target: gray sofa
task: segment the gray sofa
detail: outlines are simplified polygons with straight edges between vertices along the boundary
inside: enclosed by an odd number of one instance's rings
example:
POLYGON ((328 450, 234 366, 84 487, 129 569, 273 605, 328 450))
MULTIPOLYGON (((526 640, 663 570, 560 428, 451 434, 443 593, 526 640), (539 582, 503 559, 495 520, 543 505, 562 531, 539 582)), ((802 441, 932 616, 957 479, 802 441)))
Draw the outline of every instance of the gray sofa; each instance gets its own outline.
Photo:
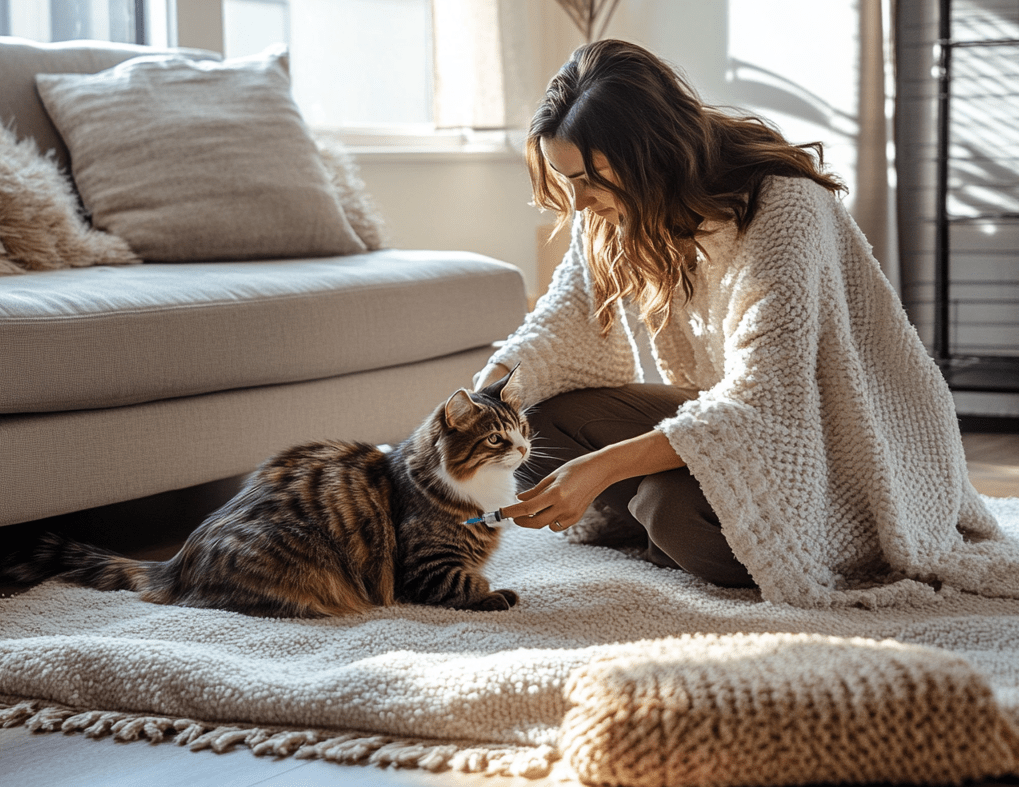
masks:
MULTIPOLYGON (((527 307, 522 276, 515 267, 472 253, 382 249, 348 256, 226 262, 151 263, 75 268, 0 277, 0 525, 9 525, 139 498, 247 473, 272 452, 300 441, 322 438, 394 443, 402 439, 436 405, 483 366, 493 347, 519 324, 527 307)), ((145 51, 136 47, 85 42, 41 46, 16 39, 0 39, 0 121, 33 138, 66 162, 68 153, 35 92, 34 73, 94 73, 145 51)))

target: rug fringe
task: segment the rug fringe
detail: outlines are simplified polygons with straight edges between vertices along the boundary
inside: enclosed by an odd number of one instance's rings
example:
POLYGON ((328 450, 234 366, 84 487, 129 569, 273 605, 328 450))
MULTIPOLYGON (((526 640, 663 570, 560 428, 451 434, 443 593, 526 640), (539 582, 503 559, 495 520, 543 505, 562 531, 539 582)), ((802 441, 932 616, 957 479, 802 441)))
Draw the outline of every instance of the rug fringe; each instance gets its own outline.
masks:
POLYGON ((128 712, 75 709, 61 705, 0 695, 0 727, 24 726, 34 732, 83 733, 86 737, 99 738, 111 735, 116 740, 125 742, 147 740, 156 745, 168 739, 193 751, 209 750, 222 754, 238 746, 246 746, 257 756, 292 757, 299 759, 320 759, 345 764, 371 765, 384 768, 417 768, 434 772, 449 770, 489 775, 518 776, 533 779, 547 777, 560 756, 555 748, 547 745, 533 747, 417 739, 350 731, 341 733, 325 730, 226 725, 128 712))
POLYGON ((34 703, 27 701, 20 701, 22 702, 4 703, 4 707, 0 707, 0 726, 5 727, 10 727, 19 726, 25 723, 35 712, 35 708, 34 703))
POLYGON ((250 745, 254 754, 261 756, 267 755, 281 757, 295 755, 303 747, 319 739, 319 734, 311 731, 285 731, 268 736, 266 739, 250 745))

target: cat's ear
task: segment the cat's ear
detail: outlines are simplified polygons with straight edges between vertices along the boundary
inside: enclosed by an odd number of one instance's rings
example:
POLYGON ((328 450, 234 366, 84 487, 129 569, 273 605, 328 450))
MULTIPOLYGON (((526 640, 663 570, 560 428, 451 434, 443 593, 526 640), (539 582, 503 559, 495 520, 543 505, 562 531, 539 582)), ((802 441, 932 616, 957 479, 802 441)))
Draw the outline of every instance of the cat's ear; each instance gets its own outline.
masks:
POLYGON ((514 407, 519 409, 523 401, 519 375, 517 373, 520 366, 518 362, 513 368, 507 376, 499 395, 501 400, 514 407))
POLYGON ((515 381, 519 367, 519 362, 513 368, 507 375, 486 387, 482 392, 489 395, 515 407, 519 407, 522 400, 520 393, 519 386, 515 381))
POLYGON ((448 427, 456 428, 473 417, 474 412, 481 408, 470 397, 466 389, 461 388, 457 391, 447 400, 444 410, 445 421, 448 427))

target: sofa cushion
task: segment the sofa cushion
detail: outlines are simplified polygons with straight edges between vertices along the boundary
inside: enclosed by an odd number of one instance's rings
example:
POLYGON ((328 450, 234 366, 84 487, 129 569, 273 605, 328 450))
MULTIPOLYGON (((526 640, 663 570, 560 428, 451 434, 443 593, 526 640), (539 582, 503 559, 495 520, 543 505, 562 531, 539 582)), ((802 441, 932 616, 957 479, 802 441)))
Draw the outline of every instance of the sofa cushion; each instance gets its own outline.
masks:
POLYGON ((526 306, 522 276, 517 268, 473 253, 388 250, 343 257, 286 261, 230 262, 83 268, 0 278, 0 347, 4 347, 4 385, 0 386, 0 413, 23 413, 102 408, 240 388, 318 379, 444 356, 504 339, 521 322, 526 306))
MULTIPOLYGON (((128 59, 142 55, 166 54, 167 51, 137 45, 89 41, 77 41, 53 43, 39 43, 16 37, 0 37, 0 123, 7 126, 13 122, 19 137, 33 136, 42 152, 53 150, 62 168, 70 171, 69 156, 66 146, 41 102, 36 89, 35 77, 40 73, 94 73, 114 66, 128 59)), ((191 59, 218 60, 222 56, 211 51, 190 49, 174 49, 174 53, 191 59)))
POLYGON ((73 176, 95 226, 124 238, 139 256, 155 262, 237 260, 338 255, 367 250, 347 221, 317 149, 290 94, 289 58, 282 44, 259 55, 218 62, 171 56, 138 57, 96 74, 39 74, 36 81, 42 100, 70 150, 73 176))

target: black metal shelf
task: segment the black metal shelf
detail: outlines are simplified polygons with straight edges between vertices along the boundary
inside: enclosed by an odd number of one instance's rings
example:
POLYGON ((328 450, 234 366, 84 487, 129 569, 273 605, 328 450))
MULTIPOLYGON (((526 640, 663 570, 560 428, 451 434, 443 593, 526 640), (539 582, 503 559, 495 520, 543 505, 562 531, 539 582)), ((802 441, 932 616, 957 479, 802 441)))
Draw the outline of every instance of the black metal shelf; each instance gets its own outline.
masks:
MULTIPOLYGON (((964 283, 953 280, 951 230, 971 224, 993 224, 1010 228, 1019 218, 1019 212, 1012 210, 1012 189, 1019 191, 1019 171, 1007 164, 1015 157, 1004 157, 1001 143, 988 150, 979 149, 985 127, 966 129, 967 119, 987 113, 990 101, 1007 101, 1019 108, 1019 93, 1005 71, 1015 70, 1015 57, 993 57, 994 47, 1019 47, 1019 38, 1011 31, 984 24, 977 13, 964 9, 953 19, 953 0, 940 0, 938 79, 937 189, 934 288, 934 356, 952 390, 1019 393, 1019 317, 1015 321, 1014 347, 989 344, 971 332, 963 341, 953 334, 976 325, 971 311, 960 318, 960 310, 1003 305, 999 298, 953 298, 951 289, 964 283), (982 174, 971 167, 977 162, 997 169, 993 178, 984 169, 984 179, 976 183, 985 191, 992 186, 1003 191, 1003 211, 984 210, 972 215, 960 215, 949 211, 950 196, 964 194, 971 173, 982 174), (958 54, 961 61, 971 64, 978 55, 974 50, 987 50, 989 59, 980 61, 980 73, 963 77, 955 84, 979 89, 982 80, 992 79, 1004 86, 1003 93, 995 90, 958 96, 953 95, 953 55, 960 50, 971 50, 971 55, 958 54), (952 134, 961 130, 953 125, 951 113, 953 98, 970 103, 959 115, 963 133, 970 129, 971 136, 958 140, 952 134), (999 35, 979 39, 982 26, 999 35), (953 21, 959 21, 962 32, 953 38, 953 21), (985 346, 987 353, 966 353, 967 345, 973 350, 985 346), (965 158, 952 156, 961 152, 970 154, 965 158)), ((999 260, 1014 256, 1019 271, 1019 243, 1014 247, 979 249, 979 255, 999 260)), ((1019 30, 1019 2, 1000 7, 1006 21, 1019 30)), ((1000 120, 997 111, 987 124, 1000 120)), ((1011 321, 994 325, 1009 328, 1011 321)), ((960 5, 973 8, 963 0, 960 5)))
POLYGON ((967 357, 959 356, 939 361, 938 365, 951 389, 957 391, 972 391, 1013 393, 1019 391, 1019 364, 1015 358, 984 356, 967 357))
POLYGON ((996 39, 980 40, 956 41, 949 39, 942 39, 938 44, 956 47, 976 47, 999 46, 1019 46, 1019 39, 996 39))
POLYGON ((1003 213, 993 213, 979 214, 972 216, 949 216, 945 219, 951 223, 966 223, 991 220, 998 221, 1014 221, 1019 220, 1019 212, 1005 212, 1003 213))

